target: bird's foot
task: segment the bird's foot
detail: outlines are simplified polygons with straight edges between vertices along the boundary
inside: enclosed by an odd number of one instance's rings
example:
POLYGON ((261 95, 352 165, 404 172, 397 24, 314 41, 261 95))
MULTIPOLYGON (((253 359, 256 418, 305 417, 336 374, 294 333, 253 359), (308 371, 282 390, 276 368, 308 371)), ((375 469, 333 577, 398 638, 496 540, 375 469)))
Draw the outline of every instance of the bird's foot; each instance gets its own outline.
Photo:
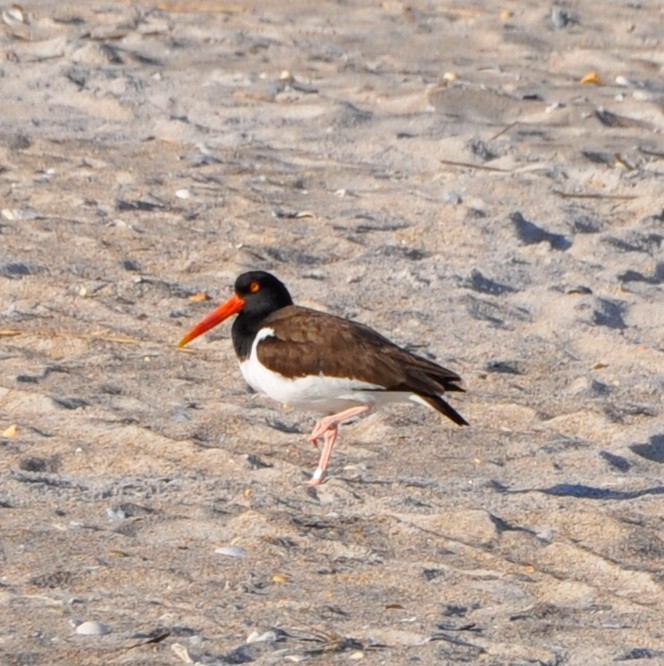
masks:
POLYGON ((318 421, 310 437, 310 441, 316 446, 318 445, 318 440, 323 438, 323 447, 320 456, 318 466, 312 477, 307 483, 308 486, 314 486, 319 485, 322 481, 326 472, 332 452, 338 436, 338 429, 339 425, 351 419, 366 413, 371 410, 371 405, 360 405, 348 409, 342 412, 325 417, 318 421))
POLYGON ((325 471, 318 467, 315 471, 311 478, 304 484, 309 487, 314 487, 322 484, 325 475, 325 471))

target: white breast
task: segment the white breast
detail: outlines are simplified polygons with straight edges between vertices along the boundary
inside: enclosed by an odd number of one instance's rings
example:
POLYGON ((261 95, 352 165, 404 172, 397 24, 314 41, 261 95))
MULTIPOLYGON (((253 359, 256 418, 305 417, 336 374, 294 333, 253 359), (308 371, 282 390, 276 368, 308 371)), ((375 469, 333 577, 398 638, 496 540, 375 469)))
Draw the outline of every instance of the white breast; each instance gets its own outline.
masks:
POLYGON ((357 405, 366 404, 377 405, 410 399, 411 394, 380 391, 382 387, 350 378, 327 377, 322 374, 295 378, 287 378, 263 366, 259 361, 257 355, 257 347, 260 341, 274 336, 274 329, 264 328, 259 331, 254 340, 249 358, 239 365, 244 378, 251 387, 277 401, 297 408, 324 413, 332 413, 357 405))

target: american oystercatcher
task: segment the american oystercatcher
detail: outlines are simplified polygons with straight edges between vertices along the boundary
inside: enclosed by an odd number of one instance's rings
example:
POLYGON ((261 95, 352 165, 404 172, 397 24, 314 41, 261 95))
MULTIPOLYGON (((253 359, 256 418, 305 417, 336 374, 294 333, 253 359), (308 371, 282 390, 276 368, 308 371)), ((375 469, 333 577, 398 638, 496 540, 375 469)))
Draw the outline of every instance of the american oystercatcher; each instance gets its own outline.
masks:
POLYGON ((238 276, 235 285, 235 294, 183 337, 178 346, 182 347, 231 316, 237 314, 232 327, 232 340, 244 379, 251 387, 277 401, 302 409, 326 414, 317 424, 309 437, 315 447, 321 439, 323 446, 317 468, 308 484, 317 486, 324 477, 338 434, 339 425, 367 413, 375 407, 392 402, 411 400, 437 410, 458 425, 468 425, 465 419, 440 396, 446 392, 463 392, 458 374, 431 361, 406 351, 363 324, 311 309, 294 305, 287 288, 275 276, 263 271, 251 271, 238 276))

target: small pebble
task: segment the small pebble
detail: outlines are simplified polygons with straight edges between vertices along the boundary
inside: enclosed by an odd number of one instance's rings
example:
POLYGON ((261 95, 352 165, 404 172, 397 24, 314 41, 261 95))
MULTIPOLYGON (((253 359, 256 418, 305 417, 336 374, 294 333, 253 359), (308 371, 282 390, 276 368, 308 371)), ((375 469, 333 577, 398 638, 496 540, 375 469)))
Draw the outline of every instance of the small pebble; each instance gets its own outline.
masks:
POLYGON ((121 507, 117 506, 109 507, 106 510, 107 517, 111 520, 124 520, 127 518, 127 514, 125 512, 121 507))
POLYGON ((2 436, 5 437, 9 438, 13 438, 16 436, 17 432, 17 428, 15 424, 11 424, 7 429, 3 431, 2 436))
POLYGON ((0 212, 4 218, 11 221, 24 220, 33 220, 39 218, 39 214, 31 209, 2 209, 0 212))
POLYGON ((191 194, 189 190, 185 189, 180 189, 175 192, 175 196, 180 199, 186 199, 190 198, 191 194))
POLYGON ((97 621, 86 621, 76 626, 76 633, 80 635, 86 635, 90 636, 97 635, 105 635, 111 633, 111 629, 109 626, 97 621))
POLYGON ((561 108, 565 108, 565 103, 564 103, 560 101, 557 101, 550 104, 550 105, 545 108, 545 113, 550 113, 561 108))
POLYGON ((460 193, 454 192, 447 192, 442 197, 442 202, 447 203, 454 205, 459 205, 462 201, 462 197, 460 193))
POLYGON ((179 643, 171 644, 171 649, 174 653, 182 662, 187 664, 191 664, 195 663, 189 654, 187 648, 183 645, 179 643))
POLYGON ((264 642, 274 642, 277 640, 277 636, 276 632, 272 631, 268 631, 260 634, 256 631, 252 631, 249 635, 246 640, 247 644, 253 643, 264 642))
POLYGON ((570 13, 563 9, 558 7, 554 7, 551 12, 551 21, 555 28, 561 29, 577 23, 578 23, 577 19, 570 13))
POLYGON ((5 22, 9 24, 12 22, 21 23, 27 23, 27 18, 22 8, 14 3, 11 8, 2 12, 2 17, 5 22))
POLYGON ((231 546, 223 546, 218 548, 213 551, 217 554, 224 555, 231 557, 241 558, 247 556, 247 550, 241 547, 231 546))

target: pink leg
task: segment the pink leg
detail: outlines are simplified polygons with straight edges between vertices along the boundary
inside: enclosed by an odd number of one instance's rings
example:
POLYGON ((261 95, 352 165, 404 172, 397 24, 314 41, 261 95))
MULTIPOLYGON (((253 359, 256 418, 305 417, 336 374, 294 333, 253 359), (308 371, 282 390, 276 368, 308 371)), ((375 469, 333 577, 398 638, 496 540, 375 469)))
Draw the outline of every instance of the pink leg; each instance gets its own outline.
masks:
POLYGON ((366 404, 347 409, 342 412, 325 417, 317 423, 310 437, 315 446, 319 438, 323 437, 323 447, 317 468, 307 485, 315 486, 321 483, 327 469, 332 452, 338 436, 338 426, 347 421, 366 413, 371 410, 372 406, 366 404))
POLYGON ((318 466, 310 480, 305 485, 313 486, 318 485, 321 483, 330 460, 334 445, 338 436, 338 428, 334 426, 325 431, 322 436, 324 442, 319 461, 318 466))

